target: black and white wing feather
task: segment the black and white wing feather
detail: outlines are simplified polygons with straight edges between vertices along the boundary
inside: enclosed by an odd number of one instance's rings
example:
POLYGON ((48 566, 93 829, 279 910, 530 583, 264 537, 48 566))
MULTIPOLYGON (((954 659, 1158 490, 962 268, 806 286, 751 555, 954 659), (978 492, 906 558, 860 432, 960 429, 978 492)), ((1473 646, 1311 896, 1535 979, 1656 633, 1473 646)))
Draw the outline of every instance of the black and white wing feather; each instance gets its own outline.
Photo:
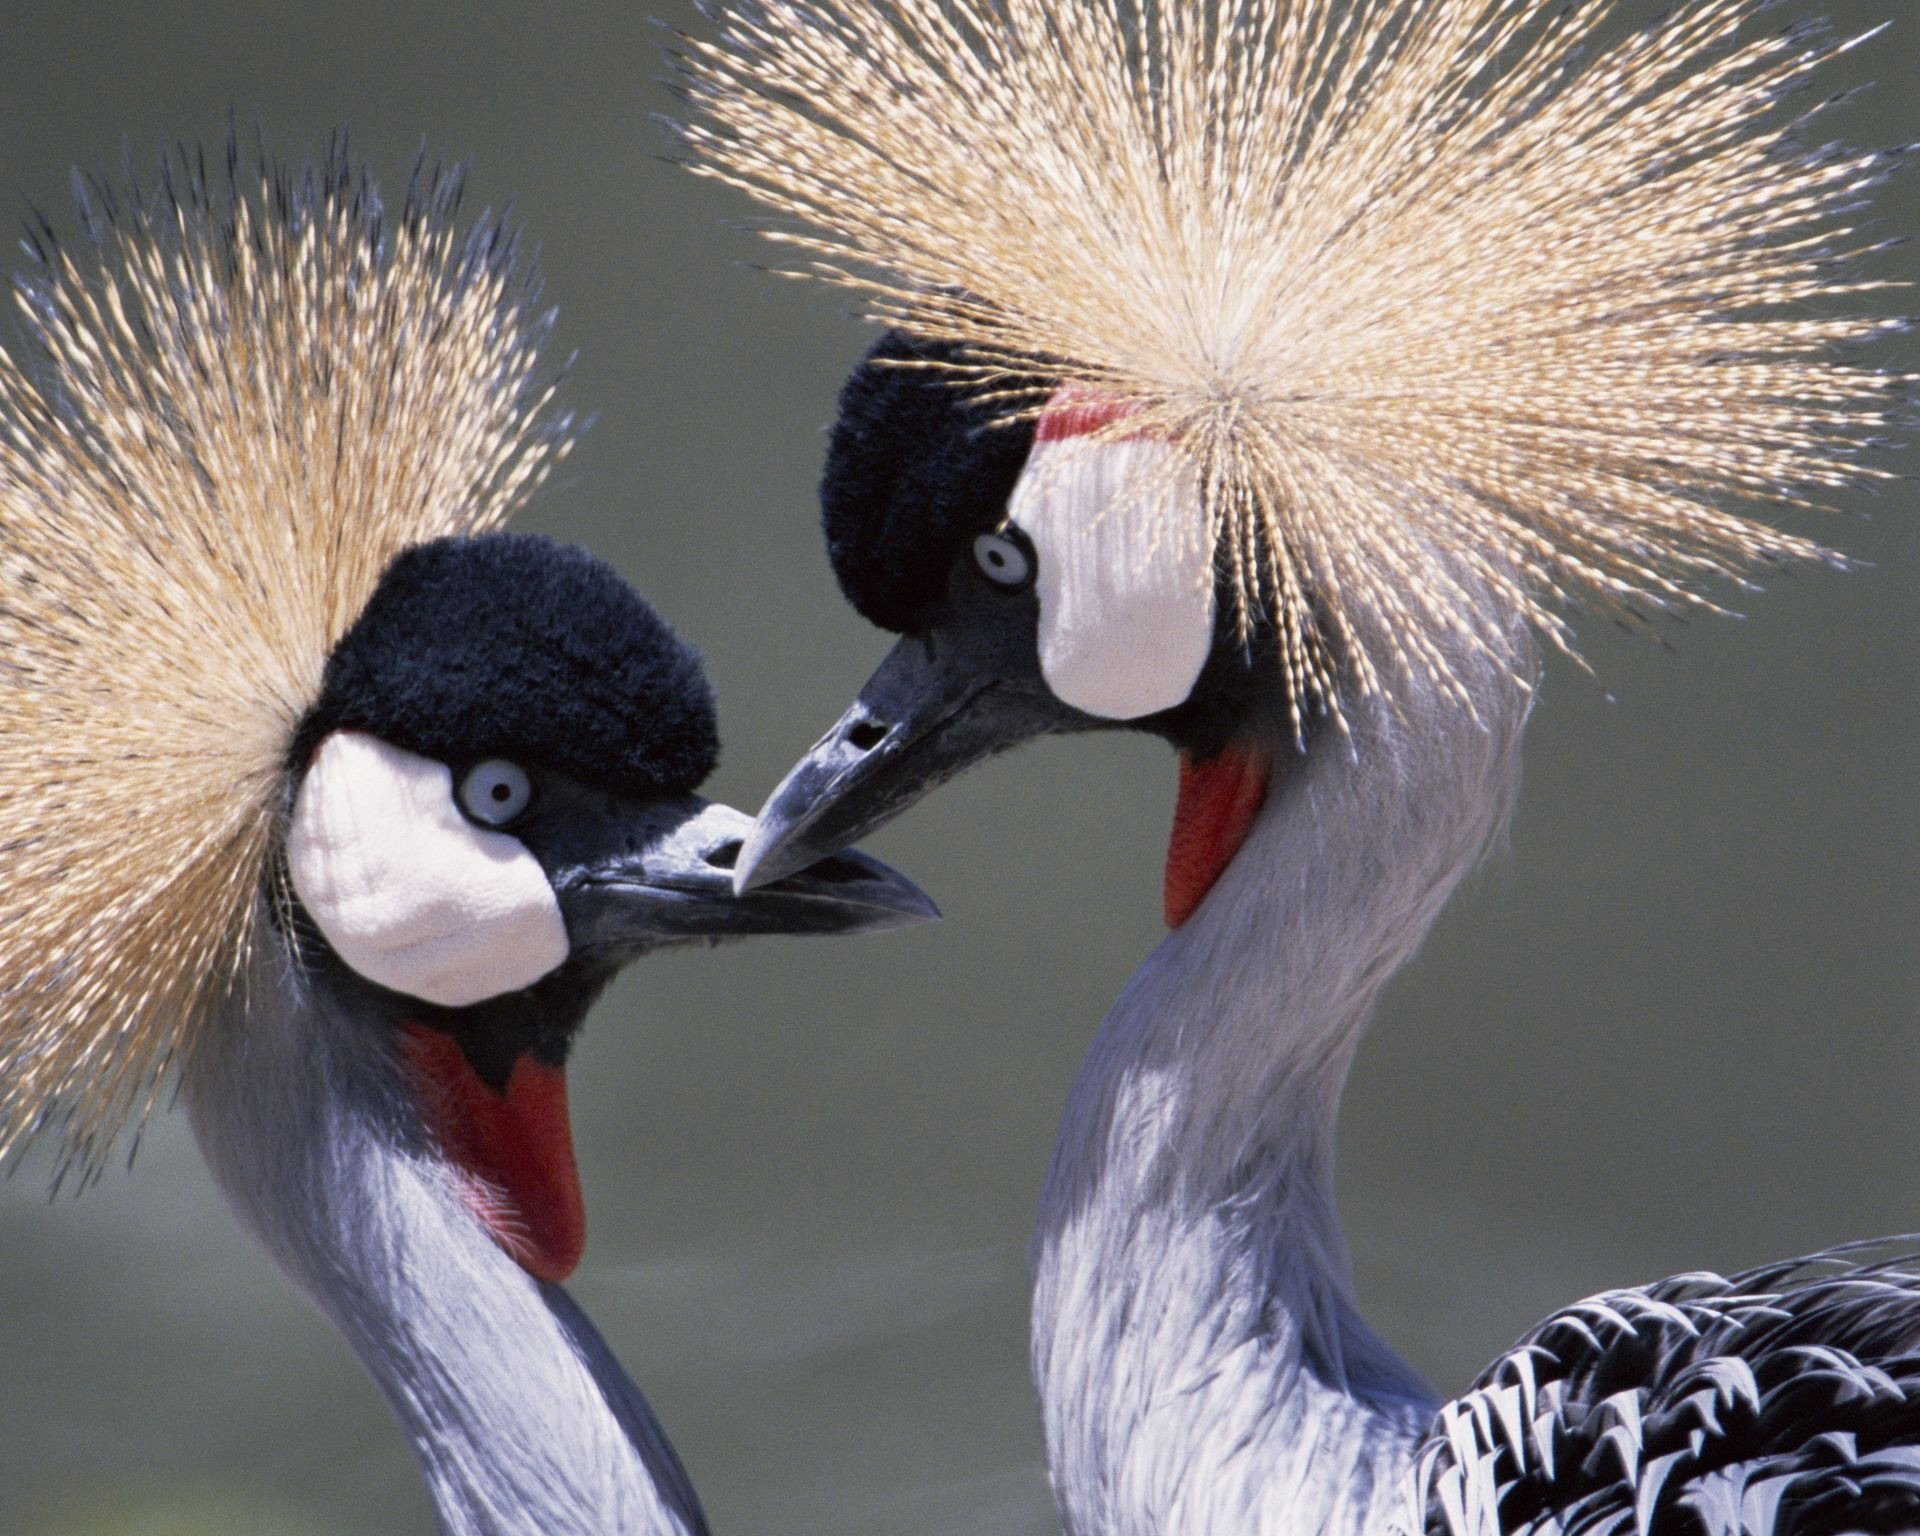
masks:
POLYGON ((1416 1463, 1416 1506, 1429 1536, 1613 1536, 1768 1536, 1920 1530, 1920 1258, 1876 1245, 1839 1249, 1726 1277, 1699 1272, 1593 1297, 1550 1317, 1493 1365, 1469 1392, 1442 1407, 1416 1463))

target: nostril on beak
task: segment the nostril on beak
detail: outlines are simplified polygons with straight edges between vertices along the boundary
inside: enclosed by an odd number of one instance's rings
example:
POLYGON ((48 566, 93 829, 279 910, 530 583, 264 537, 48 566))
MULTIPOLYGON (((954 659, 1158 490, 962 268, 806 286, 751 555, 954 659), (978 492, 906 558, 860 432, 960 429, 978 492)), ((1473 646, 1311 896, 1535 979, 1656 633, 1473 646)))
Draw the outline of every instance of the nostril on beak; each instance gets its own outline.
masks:
POLYGON ((848 744, 860 753, 870 752, 884 740, 888 733, 888 726, 871 719, 863 719, 849 728, 844 737, 848 744))
POLYGON ((704 854, 704 861, 713 868, 730 871, 735 868, 743 846, 742 840, 732 839, 718 845, 704 854))

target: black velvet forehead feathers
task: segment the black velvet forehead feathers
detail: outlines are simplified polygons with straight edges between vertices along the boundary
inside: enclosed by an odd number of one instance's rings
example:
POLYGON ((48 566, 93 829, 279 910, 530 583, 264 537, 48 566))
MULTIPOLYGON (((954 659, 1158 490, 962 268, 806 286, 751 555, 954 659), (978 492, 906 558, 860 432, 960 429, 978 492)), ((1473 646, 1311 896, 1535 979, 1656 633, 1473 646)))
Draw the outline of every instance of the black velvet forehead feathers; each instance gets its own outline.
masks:
POLYGON ((710 773, 719 755, 714 705, 700 659, 613 569, 581 549, 535 535, 494 534, 434 540, 406 550, 389 566, 368 605, 328 658, 320 697, 295 738, 294 762, 301 766, 322 738, 340 728, 364 732, 406 750, 459 766, 493 756, 548 768, 610 792, 648 798, 689 792, 710 773))
POLYGON ((821 486, 822 515, 829 557, 843 593, 859 613, 882 628, 902 632, 917 629, 926 611, 944 592, 949 568, 958 550, 1000 522, 1031 447, 1031 425, 989 427, 990 409, 973 403, 939 371, 883 365, 889 360, 944 360, 953 350, 891 333, 873 347, 843 386, 821 486))

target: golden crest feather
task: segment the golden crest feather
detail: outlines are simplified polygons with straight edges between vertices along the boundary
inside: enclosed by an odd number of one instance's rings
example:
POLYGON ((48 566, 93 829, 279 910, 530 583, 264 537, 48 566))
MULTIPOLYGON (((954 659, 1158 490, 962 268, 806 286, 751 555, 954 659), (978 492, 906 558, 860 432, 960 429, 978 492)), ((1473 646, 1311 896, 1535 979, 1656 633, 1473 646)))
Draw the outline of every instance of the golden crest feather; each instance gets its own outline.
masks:
POLYGON ((765 231, 811 276, 855 290, 876 320, 964 349, 955 384, 1000 397, 1006 419, 1033 418, 1063 389, 1121 406, 1112 436, 1148 433, 1178 446, 1198 474, 1197 507, 1247 626, 1273 625, 1294 716, 1416 683, 1456 692, 1449 653, 1489 646, 1517 615, 1568 646, 1560 598, 1634 619, 1712 604, 1701 584, 1767 563, 1825 557, 1817 544, 1746 514, 1828 501, 1843 486, 1891 477, 1859 459, 1900 411, 1913 380, 1849 355, 1903 322, 1871 311, 1880 282, 1858 264, 1877 247, 1852 221, 1901 156, 1808 145, 1815 117, 1791 102, 1850 41, 1807 27, 1759 33, 1767 0, 1683 0, 1652 25, 1627 29, 1613 0, 749 0, 713 6, 717 39, 685 39, 680 68, 695 117, 677 128, 693 167, 795 222, 765 231))
POLYGON ((89 239, 74 250, 37 231, 38 268, 18 282, 18 309, 37 360, 0 354, 0 1040, 0 1151, 15 1151, 43 1128, 62 1133, 67 1157, 93 1172, 127 1115, 148 1106, 168 1064, 188 1052, 242 971, 289 793, 289 749, 335 643, 361 611, 389 560, 410 543, 500 524, 568 449, 567 427, 536 367, 546 327, 510 236, 491 219, 458 229, 459 175, 418 172, 403 206, 389 211, 340 144, 298 178, 262 161, 250 175, 230 142, 223 175, 183 152, 163 162, 157 186, 123 198, 95 183, 79 195, 89 239))

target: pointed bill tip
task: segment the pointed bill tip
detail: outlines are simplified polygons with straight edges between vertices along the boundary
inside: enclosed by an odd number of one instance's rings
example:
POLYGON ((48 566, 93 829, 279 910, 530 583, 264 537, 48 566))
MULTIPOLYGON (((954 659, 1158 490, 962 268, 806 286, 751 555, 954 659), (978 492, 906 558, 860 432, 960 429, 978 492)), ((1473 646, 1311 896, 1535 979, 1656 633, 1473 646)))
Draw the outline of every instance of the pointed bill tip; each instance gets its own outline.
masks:
POLYGON ((782 847, 781 828, 776 824, 770 824, 764 809, 745 840, 733 871, 733 887, 736 895, 742 895, 771 883, 797 868, 804 867, 804 857, 796 864, 789 849, 782 847))

